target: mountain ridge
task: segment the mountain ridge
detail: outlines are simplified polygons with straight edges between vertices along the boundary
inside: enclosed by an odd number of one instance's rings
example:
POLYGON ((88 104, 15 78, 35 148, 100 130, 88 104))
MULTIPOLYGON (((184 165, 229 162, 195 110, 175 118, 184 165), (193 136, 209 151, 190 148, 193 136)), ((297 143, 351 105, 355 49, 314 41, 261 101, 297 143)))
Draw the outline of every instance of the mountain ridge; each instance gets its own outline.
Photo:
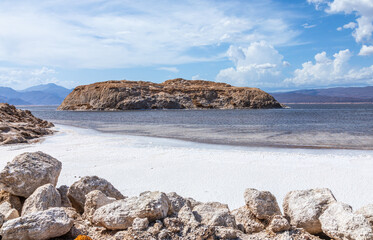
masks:
POLYGON ((368 86, 364 87, 340 87, 321 89, 310 89, 298 90, 286 92, 275 92, 269 93, 273 96, 281 103, 373 103, 373 86, 368 86))
POLYGON ((33 86, 19 91, 13 89, 8 87, 0 87, 0 102, 4 102, 15 105, 60 105, 65 98, 71 91, 71 90, 55 84, 50 82, 49 84, 45 84, 33 86))

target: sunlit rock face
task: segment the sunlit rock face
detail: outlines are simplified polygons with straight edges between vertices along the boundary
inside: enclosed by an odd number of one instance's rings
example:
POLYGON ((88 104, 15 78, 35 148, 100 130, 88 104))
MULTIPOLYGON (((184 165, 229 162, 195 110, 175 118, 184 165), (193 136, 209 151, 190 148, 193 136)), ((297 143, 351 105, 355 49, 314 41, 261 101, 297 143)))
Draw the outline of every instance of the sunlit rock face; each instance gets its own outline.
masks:
POLYGON ((178 79, 168 80, 160 84, 150 82, 134 81, 111 81, 95 83, 90 85, 78 86, 70 93, 59 107, 58 110, 99 110, 103 111, 118 110, 157 109, 247 109, 270 108, 281 108, 281 104, 274 99, 271 95, 257 88, 241 87, 235 87, 228 84, 208 81, 196 80, 188 80, 178 79))

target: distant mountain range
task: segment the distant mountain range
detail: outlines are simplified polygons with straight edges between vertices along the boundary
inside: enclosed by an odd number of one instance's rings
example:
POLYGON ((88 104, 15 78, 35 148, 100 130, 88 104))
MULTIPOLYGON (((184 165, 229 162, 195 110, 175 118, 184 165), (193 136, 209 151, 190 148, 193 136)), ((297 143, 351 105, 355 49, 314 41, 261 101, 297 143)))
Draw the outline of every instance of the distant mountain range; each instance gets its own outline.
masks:
POLYGON ((57 85, 52 83, 41 85, 31 87, 20 91, 17 91, 11 88, 5 87, 0 87, 0 102, 4 102, 15 105, 60 105, 64 99, 72 90, 57 85))
POLYGON ((366 87, 343 87, 323 89, 299 90, 287 92, 279 92, 269 93, 276 98, 275 99, 281 103, 373 103, 373 86, 368 86, 366 87))
MULTIPOLYGON (((285 92, 276 92, 270 93, 277 100, 281 103, 373 103, 373 86, 368 86, 366 87, 343 87, 323 89, 300 90, 285 92)), ((18 91, 8 87, 0 87, 0 102, 4 102, 15 105, 60 105, 65 98, 72 90, 57 85, 53 83, 48 83, 50 84, 39 85, 18 91)))

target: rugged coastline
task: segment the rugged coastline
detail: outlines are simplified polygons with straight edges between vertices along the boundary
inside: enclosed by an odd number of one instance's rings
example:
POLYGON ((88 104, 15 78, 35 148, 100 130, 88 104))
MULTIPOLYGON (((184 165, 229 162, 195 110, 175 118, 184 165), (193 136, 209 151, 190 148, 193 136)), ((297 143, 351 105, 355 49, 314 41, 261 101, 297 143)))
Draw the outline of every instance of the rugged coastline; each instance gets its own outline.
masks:
POLYGON ((269 94, 257 88, 239 87, 234 87, 229 84, 198 80, 187 80, 179 78, 166 81, 160 84, 140 81, 114 81, 100 82, 89 85, 79 86, 74 89, 65 99, 58 109, 61 110, 77 110, 84 111, 88 110, 105 111, 136 110, 137 109, 247 109, 270 108, 280 108, 283 106, 278 102, 269 94))
POLYGON ((2 224, 0 231, 3 240, 18 239, 74 239, 80 235, 86 235, 95 240, 118 239, 330 239, 351 239, 368 240, 373 239, 373 205, 369 204, 356 211, 346 204, 337 201, 329 189, 313 189, 292 191, 287 194, 283 203, 283 213, 280 209, 275 196, 269 192, 249 188, 244 192, 245 205, 237 209, 231 211, 226 204, 215 202, 203 203, 190 198, 182 197, 175 193, 146 192, 134 197, 125 197, 110 183, 104 179, 96 176, 82 177, 70 186, 56 187, 63 164, 53 157, 42 152, 33 152, 19 155, 6 165, 0 173, 1 200, 0 205, 0 217, 2 224))
POLYGON ((24 143, 28 143, 37 141, 41 137, 47 135, 53 134, 53 130, 50 128, 54 127, 53 123, 34 117, 31 112, 27 110, 22 110, 18 109, 14 106, 6 103, 0 103, 0 145, 7 144, 24 143))

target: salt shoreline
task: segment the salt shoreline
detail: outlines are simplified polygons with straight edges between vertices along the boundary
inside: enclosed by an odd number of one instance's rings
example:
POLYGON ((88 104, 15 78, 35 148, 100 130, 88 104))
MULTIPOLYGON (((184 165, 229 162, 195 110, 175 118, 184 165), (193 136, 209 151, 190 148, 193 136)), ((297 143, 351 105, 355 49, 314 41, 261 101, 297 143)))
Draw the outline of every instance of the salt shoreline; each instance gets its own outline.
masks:
POLYGON ((61 125, 55 127, 59 132, 39 143, 28 145, 0 146, 1 161, 0 168, 2 168, 17 155, 24 152, 42 151, 60 160, 64 166, 60 176, 58 186, 64 184, 69 186, 81 177, 88 175, 97 175, 106 179, 119 189, 123 194, 128 196, 137 195, 144 191, 158 190, 164 192, 175 192, 186 197, 192 197, 201 201, 216 201, 228 204, 231 210, 244 205, 242 194, 246 188, 255 188, 261 190, 267 190, 273 193, 281 204, 286 193, 293 190, 323 187, 330 188, 338 200, 350 204, 356 209, 370 203, 373 198, 373 189, 370 185, 373 181, 373 151, 359 150, 302 149, 239 147, 196 143, 170 139, 132 136, 104 133, 89 129, 85 129, 61 125))

